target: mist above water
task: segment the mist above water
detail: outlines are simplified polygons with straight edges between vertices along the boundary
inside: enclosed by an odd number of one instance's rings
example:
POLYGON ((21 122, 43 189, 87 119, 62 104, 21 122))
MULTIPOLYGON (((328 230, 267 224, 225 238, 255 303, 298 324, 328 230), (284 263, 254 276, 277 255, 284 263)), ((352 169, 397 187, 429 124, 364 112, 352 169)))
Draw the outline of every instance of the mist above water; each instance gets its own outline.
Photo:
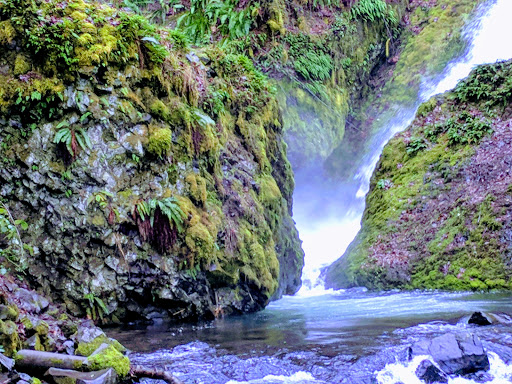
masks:
POLYGON ((435 95, 451 89, 462 79, 466 77, 475 66, 512 58, 512 45, 507 38, 512 35, 512 24, 509 19, 512 14, 512 0, 492 0, 480 7, 474 20, 466 27, 463 35, 468 45, 464 54, 450 63, 442 74, 430 79, 424 79, 423 87, 413 107, 397 106, 394 118, 379 129, 369 140, 367 151, 360 160, 358 170, 352 179, 344 182, 329 180, 321 164, 314 168, 299 171, 296 175, 296 189, 294 195, 294 217, 302 240, 305 253, 305 266, 303 272, 303 286, 297 295, 306 296, 326 293, 319 277, 321 269, 331 264, 343 254, 358 232, 365 205, 365 197, 369 189, 370 179, 385 144, 397 133, 407 128, 414 119, 418 106, 435 95))

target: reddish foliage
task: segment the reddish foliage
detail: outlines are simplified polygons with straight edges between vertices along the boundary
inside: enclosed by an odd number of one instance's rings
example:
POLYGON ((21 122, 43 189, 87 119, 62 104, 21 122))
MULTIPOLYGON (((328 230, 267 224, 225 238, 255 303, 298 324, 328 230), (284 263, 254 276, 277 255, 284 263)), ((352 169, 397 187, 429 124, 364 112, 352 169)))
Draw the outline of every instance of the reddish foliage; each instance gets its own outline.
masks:
POLYGON ((199 129, 200 128, 195 127, 197 128, 192 128, 192 140, 194 148, 195 153, 197 156, 200 152, 201 142, 203 138, 203 136, 199 129))
POLYGON ((76 138, 76 134, 74 130, 71 130, 71 145, 73 160, 75 159, 78 153, 78 150, 79 146, 76 138))
POLYGON ((132 214, 142 240, 150 243, 162 254, 167 252, 175 243, 177 239, 177 228, 171 225, 167 216, 164 215, 158 207, 156 208, 153 219, 153 225, 151 225, 151 218, 145 217, 143 221, 135 207, 132 212, 132 214))
POLYGON ((115 210, 110 209, 110 210, 107 220, 110 225, 113 225, 115 221, 116 215, 114 211, 115 210))

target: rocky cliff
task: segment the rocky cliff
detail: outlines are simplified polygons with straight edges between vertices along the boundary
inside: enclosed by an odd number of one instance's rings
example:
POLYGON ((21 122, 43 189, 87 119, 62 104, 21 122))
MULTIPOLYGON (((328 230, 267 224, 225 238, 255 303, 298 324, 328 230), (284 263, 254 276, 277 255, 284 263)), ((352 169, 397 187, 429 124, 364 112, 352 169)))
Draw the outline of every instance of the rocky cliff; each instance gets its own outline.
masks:
POLYGON ((510 151, 512 115, 511 103, 512 99, 512 61, 492 65, 480 66, 451 92, 435 98, 421 106, 413 123, 406 131, 398 135, 387 144, 372 178, 370 191, 366 198, 366 208, 362 222, 362 229, 343 257, 328 268, 325 274, 327 286, 337 288, 356 286, 366 286, 372 289, 406 288, 466 290, 510 289, 512 285, 511 238, 512 222, 510 218, 512 176, 510 170, 512 155, 510 151))
POLYGON ((7 0, 0 1, 0 194, 7 210, 29 228, 20 233, 26 252, 2 253, 10 270, 15 268, 42 292, 64 303, 74 315, 93 314, 108 321, 162 318, 167 319, 196 319, 262 309, 272 297, 293 293, 299 288, 303 254, 291 214, 293 179, 282 138, 282 121, 272 86, 247 57, 211 47, 193 50, 181 32, 153 26, 143 17, 94 2, 7 0))

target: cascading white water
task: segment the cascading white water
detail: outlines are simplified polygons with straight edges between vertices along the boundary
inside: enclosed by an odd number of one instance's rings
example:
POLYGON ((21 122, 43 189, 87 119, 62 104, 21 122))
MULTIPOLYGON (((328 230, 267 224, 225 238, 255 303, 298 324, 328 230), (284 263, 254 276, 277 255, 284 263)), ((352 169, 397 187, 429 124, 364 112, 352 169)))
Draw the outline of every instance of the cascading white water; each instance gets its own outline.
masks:
POLYGON ((464 35, 468 43, 466 54, 450 63, 443 74, 433 79, 425 79, 421 92, 414 107, 410 108, 398 108, 394 119, 381 129, 371 140, 370 148, 352 182, 342 185, 333 185, 325 182, 321 176, 312 172, 297 178, 297 185, 294 197, 294 215, 303 243, 303 248, 306 255, 303 273, 303 286, 297 295, 306 296, 326 293, 319 276, 321 268, 330 264, 342 255, 359 230, 360 222, 364 209, 364 198, 369 189, 369 182, 384 146, 395 134, 405 129, 413 120, 418 106, 433 96, 451 89, 462 79, 466 77, 475 66, 512 58, 512 45, 507 38, 512 35, 512 23, 509 18, 512 13, 512 0, 490 0, 473 22, 466 27, 464 35))

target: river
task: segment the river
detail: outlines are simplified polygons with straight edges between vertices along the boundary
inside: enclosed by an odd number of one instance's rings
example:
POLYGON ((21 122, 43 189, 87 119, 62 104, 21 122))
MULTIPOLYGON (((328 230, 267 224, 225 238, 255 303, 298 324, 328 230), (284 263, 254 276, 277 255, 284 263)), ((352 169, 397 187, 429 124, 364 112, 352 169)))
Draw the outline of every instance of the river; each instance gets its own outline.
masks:
MULTIPOLYGON (((409 125, 419 104, 434 95, 450 89, 476 65, 512 58, 512 45, 505 41, 512 33, 512 0, 493 0, 485 3, 465 29, 468 49, 435 78, 425 79, 423 88, 413 108, 398 108, 395 119, 381 128, 370 141, 367 152, 361 158, 359 169, 350 182, 332 184, 319 174, 314 177, 307 173, 297 175, 294 199, 294 216, 302 238, 306 257, 303 275, 304 286, 296 296, 284 298, 271 304, 262 312, 195 325, 171 326, 160 324, 139 328, 135 326, 110 330, 109 334, 135 352, 130 356, 134 362, 142 361, 165 367, 186 383, 230 384, 239 383, 336 383, 359 384, 376 383, 388 384, 400 383, 411 384, 420 383, 413 373, 419 361, 405 362, 403 355, 406 347, 416 340, 450 331, 457 332, 470 328, 479 335, 490 354, 491 370, 485 381, 493 384, 512 383, 512 320, 506 313, 512 313, 511 294, 492 293, 391 292, 371 293, 362 288, 343 291, 326 291, 318 277, 321 269, 338 258, 357 234, 364 207, 364 197, 368 191, 370 178, 383 147, 392 136, 409 125), (467 325, 467 320, 474 311, 495 313, 500 322, 489 327, 477 328, 467 325)), ((449 384, 482 382, 482 377, 451 378, 449 384)))

